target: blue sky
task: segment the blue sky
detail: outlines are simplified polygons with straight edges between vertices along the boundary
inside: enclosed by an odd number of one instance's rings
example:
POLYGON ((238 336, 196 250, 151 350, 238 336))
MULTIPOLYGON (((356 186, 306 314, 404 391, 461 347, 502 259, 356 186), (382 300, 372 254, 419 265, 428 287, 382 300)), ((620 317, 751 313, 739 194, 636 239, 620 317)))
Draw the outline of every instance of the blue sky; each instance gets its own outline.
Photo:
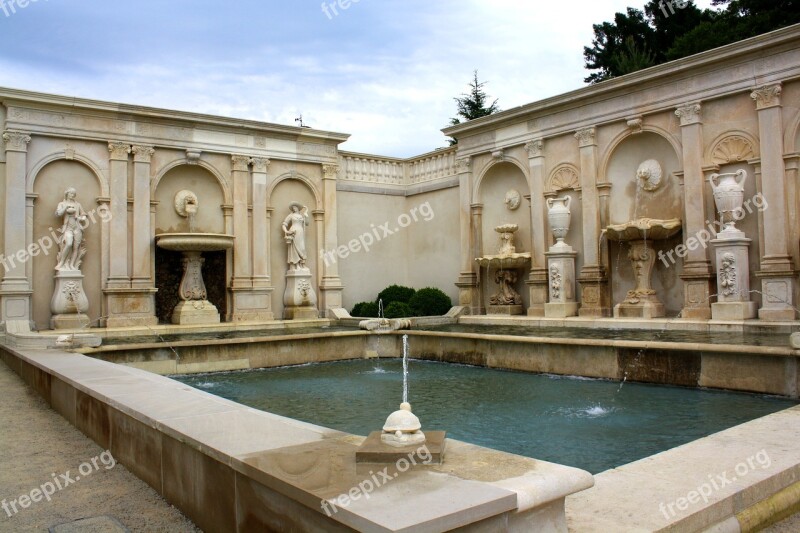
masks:
MULTIPOLYGON (((9 9, 10 0, 4 0, 6 13, 0 7, 0 86, 288 124, 301 113, 307 126, 353 134, 343 150, 407 157, 447 145, 440 131, 455 113, 453 98, 466 90, 474 68, 503 110, 584 86, 583 46, 591 43, 592 25, 609 19, 629 5, 641 7, 645 0, 564 0, 553 2, 514 0, 358 0, 345 9, 322 11, 322 0, 245 0, 224 2, 203 0, 139 0, 135 2, 106 0, 33 0, 24 8, 9 9)), ((699 0, 698 6, 708 7, 711 0, 699 0)))

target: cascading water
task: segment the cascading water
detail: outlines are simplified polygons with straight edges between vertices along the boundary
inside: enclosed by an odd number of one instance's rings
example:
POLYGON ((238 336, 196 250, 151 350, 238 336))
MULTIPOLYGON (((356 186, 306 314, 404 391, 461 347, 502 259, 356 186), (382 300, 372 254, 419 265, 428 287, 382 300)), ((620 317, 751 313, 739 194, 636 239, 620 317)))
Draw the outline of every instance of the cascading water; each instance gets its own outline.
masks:
POLYGON ((408 335, 404 333, 403 338, 403 400, 402 398, 403 403, 408 403, 408 335))

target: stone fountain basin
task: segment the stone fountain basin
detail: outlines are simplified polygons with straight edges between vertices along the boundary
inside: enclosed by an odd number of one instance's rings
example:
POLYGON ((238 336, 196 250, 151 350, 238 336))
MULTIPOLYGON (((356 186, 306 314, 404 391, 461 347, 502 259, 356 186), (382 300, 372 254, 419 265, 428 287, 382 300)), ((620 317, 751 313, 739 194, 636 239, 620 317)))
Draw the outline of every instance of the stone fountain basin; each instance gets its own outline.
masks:
POLYGON ((486 256, 474 259, 482 267, 494 267, 506 269, 512 269, 521 268, 528 264, 531 260, 531 256, 530 253, 514 253, 516 254, 486 256))
POLYGON ((161 248, 173 251, 186 252, 207 252, 225 250, 233 247, 235 237, 233 235, 204 233, 164 233, 155 236, 157 246, 161 248))
POLYGON ((607 237, 611 240, 618 241, 657 240, 664 240, 669 238, 678 233, 681 229, 681 219, 675 219, 663 220, 642 218, 621 224, 611 225, 606 228, 607 237))

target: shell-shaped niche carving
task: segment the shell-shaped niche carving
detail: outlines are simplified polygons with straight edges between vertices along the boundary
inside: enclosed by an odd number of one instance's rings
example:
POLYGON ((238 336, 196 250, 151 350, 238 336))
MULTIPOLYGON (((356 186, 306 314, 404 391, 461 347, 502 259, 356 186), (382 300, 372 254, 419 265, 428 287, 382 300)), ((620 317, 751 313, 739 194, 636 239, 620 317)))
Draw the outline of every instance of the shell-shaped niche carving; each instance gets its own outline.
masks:
POLYGON ((735 135, 727 137, 718 143, 715 147, 712 154, 712 158, 715 164, 722 165, 736 162, 752 160, 756 157, 754 148, 750 141, 742 136, 735 135))
POLYGON ((548 180, 546 192, 558 192, 562 190, 569 189, 577 190, 580 189, 580 180, 578 172, 572 165, 565 164, 556 168, 551 174, 548 180))

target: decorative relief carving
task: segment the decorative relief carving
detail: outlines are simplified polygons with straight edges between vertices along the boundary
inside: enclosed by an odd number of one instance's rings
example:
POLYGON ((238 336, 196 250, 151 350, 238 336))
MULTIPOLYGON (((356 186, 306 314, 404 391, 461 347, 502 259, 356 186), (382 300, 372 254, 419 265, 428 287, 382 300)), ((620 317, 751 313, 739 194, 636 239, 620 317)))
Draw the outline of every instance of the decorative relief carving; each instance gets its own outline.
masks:
POLYGON ((17 131, 6 131, 3 135, 3 139, 6 144, 6 151, 14 151, 27 152, 27 144, 31 142, 31 136, 25 133, 17 131))
POLYGON ((547 182, 545 193, 556 193, 562 190, 569 189, 577 190, 580 189, 580 178, 577 169, 571 165, 567 164, 562 164, 552 172, 547 182))
POLYGON ((254 146, 258 148, 266 148, 267 145, 266 138, 262 136, 256 136, 254 139, 254 146))
POLYGON ((544 144, 544 139, 536 139, 538 140, 533 140, 526 143, 525 146, 526 151, 528 152, 529 158, 539 157, 543 156, 544 144))
POLYGON ((153 146, 143 145, 134 145, 132 148, 132 152, 134 155, 134 162, 140 162, 149 163, 151 160, 151 158, 155 151, 153 146))
POLYGON ((776 84, 772 85, 765 85, 754 90, 751 94, 751 98, 756 101, 757 109, 759 110, 777 106, 780 105, 780 97, 782 92, 782 88, 780 84, 776 84))
POLYGON ((127 160, 128 156, 131 152, 131 148, 130 144, 118 141, 110 141, 108 145, 108 149, 112 160, 127 160))
POLYGON ((641 163, 637 170, 636 176, 640 186, 647 191, 654 191, 661 185, 663 173, 660 163, 657 160, 651 159, 641 163))
POLYGON ((596 145, 595 137, 596 133, 596 129, 594 127, 590 127, 576 131, 575 137, 578 141, 580 148, 596 145))
POLYGON ((247 171, 251 158, 245 155, 239 155, 235 154, 230 157, 232 162, 234 171, 247 171))
POLYGON ((719 274, 719 278, 720 288, 724 296, 733 296, 737 291, 737 283, 736 260, 734 254, 728 252, 723 254, 721 261, 721 266, 719 274))
POLYGON ((552 263, 549 270, 550 278, 551 296, 553 300, 560 298, 560 292, 562 285, 562 276, 558 264, 552 263))
POLYGON ((492 154, 492 158, 496 161, 504 161, 505 157, 503 148, 498 150, 492 151, 491 156, 492 154))
POLYGON ((675 114, 680 120, 681 126, 685 126, 700 123, 701 119, 701 113, 702 107, 698 102, 693 104, 687 104, 676 109, 675 114))
POLYGON ((721 140, 714 148, 712 152, 712 159, 715 164, 719 165, 723 165, 731 163, 750 160, 756 158, 755 150, 752 144, 747 138, 736 135, 732 135, 721 140))
POLYGON ((331 156, 335 155, 336 151, 334 146, 317 143, 300 142, 298 145, 298 151, 305 154, 324 156, 331 156))
POLYGON ((589 287, 584 287, 582 293, 583 297, 582 298, 584 305, 597 305, 600 301, 600 292, 598 287, 594 286, 587 286, 589 287))

